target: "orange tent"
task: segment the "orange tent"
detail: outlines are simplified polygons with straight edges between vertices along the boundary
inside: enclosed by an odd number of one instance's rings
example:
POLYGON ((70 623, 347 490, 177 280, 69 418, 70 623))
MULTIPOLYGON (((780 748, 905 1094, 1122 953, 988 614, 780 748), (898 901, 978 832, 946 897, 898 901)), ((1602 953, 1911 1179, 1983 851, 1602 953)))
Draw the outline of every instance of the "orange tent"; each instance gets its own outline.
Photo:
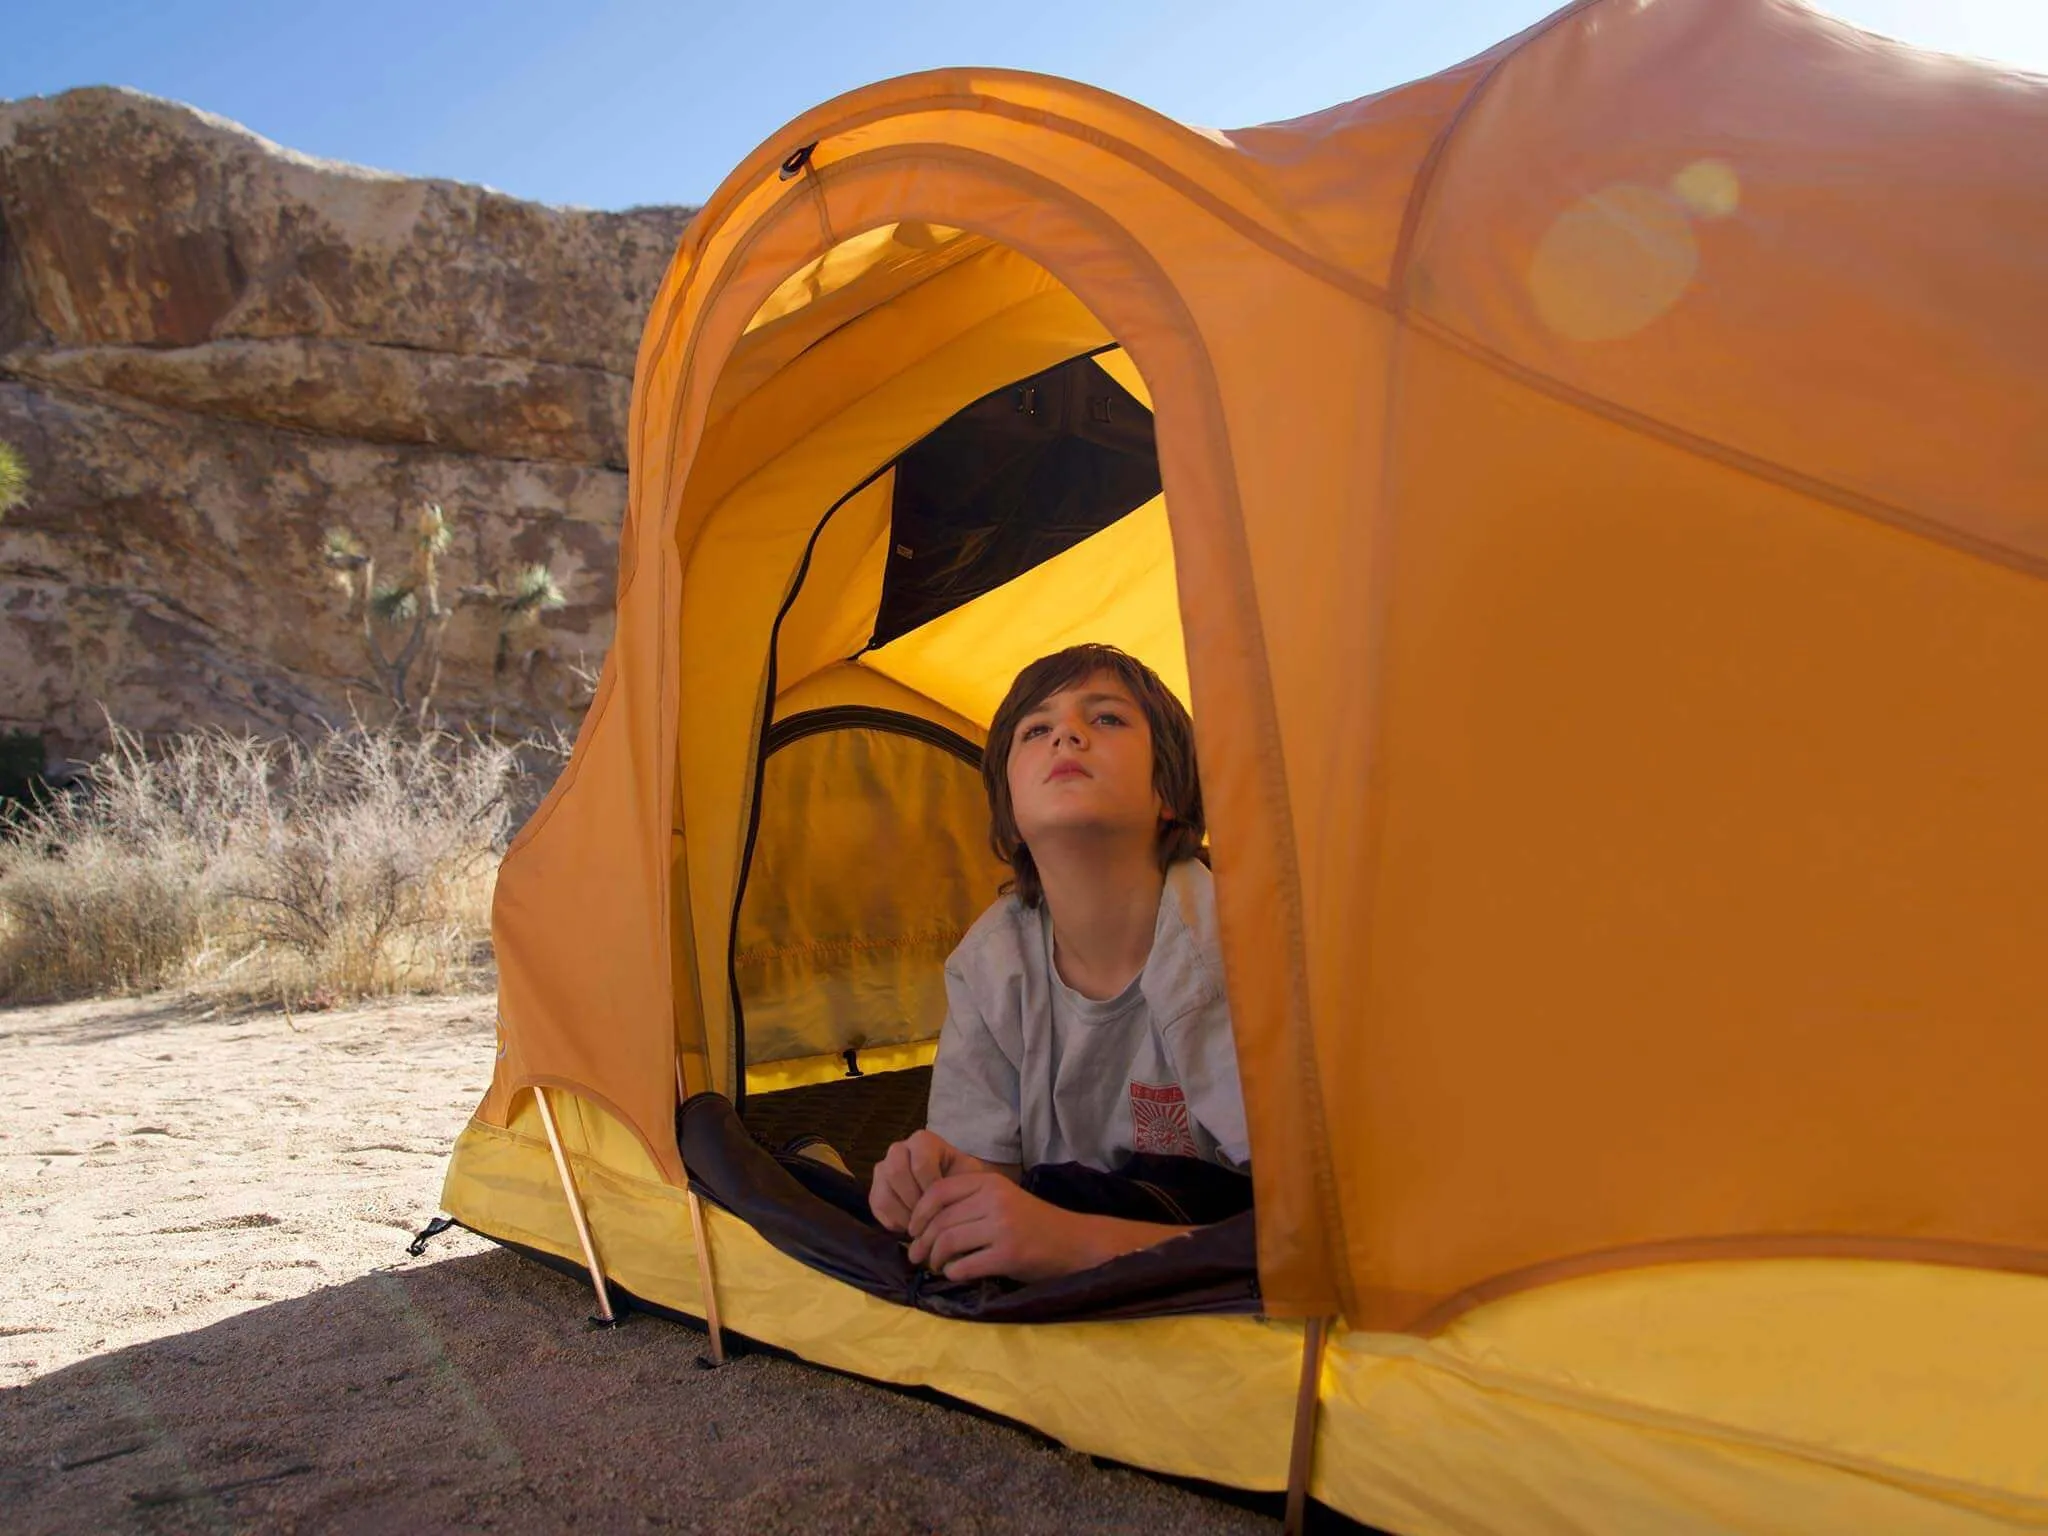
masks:
POLYGON ((945 71, 874 85, 807 113, 737 169, 692 224, 651 312, 636 374, 615 644, 567 773, 507 855, 496 901, 502 1028, 496 1080, 452 1161, 446 1206, 477 1230, 559 1257, 588 1252, 634 1294, 873 1376, 934 1384, 1124 1460, 1261 1488, 1285 1479, 1301 1318, 1341 1318, 1308 1388, 1321 1413, 1315 1491, 1397 1530, 1529 1529, 1532 1491, 1559 1523, 1891 1525, 2047 1517, 2048 1340, 2048 966, 2048 713, 2031 705, 2048 653, 2048 83, 1887 45, 1785 0, 1587 0, 1445 74, 1289 123, 1224 134, 1191 130, 1079 85, 998 71, 945 71), (1027 1326, 945 1322, 852 1293, 774 1251, 726 1211, 690 1212, 674 1124, 679 1092, 740 1095, 928 1060, 939 959, 993 890, 968 761, 998 695, 1022 660, 1094 636, 1148 658, 1194 707, 1251 1138, 1265 1317, 1027 1326), (1158 494, 900 633, 885 621, 917 552, 901 539, 908 456, 971 406, 1085 358, 1155 422, 1158 494), (1114 1357, 1173 1403, 1142 1425, 1085 1386, 1114 1357), (579 1245, 538 1118, 551 1100, 595 1245, 579 1245))

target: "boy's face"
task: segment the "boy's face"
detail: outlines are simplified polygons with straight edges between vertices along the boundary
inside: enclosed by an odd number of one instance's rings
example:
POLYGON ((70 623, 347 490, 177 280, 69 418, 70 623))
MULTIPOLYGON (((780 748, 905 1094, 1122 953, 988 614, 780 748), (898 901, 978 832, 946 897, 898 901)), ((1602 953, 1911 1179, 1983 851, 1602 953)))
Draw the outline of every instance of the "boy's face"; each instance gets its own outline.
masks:
POLYGON ((1113 673, 1099 672, 1049 697, 1019 721, 1010 744, 1006 773, 1016 827, 1027 847, 1048 833, 1073 831, 1126 832, 1155 836, 1166 811, 1155 789, 1152 732, 1145 713, 1113 673))

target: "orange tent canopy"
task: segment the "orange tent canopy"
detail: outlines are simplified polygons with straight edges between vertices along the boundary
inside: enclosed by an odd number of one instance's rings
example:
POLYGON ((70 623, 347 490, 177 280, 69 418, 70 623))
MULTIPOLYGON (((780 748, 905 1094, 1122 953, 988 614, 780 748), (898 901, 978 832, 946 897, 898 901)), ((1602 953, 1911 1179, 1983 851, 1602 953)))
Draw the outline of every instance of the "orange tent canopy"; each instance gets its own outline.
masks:
MULTIPOLYGON (((756 798, 757 747, 787 691, 822 672, 841 613, 792 609, 813 561, 865 612, 862 480, 971 399, 1069 356, 1115 344, 1155 412, 1179 642, 1196 716, 1256 1181, 1268 1310, 1426 1329, 1482 1296, 1574 1270, 1701 1254, 1860 1253, 2048 1272, 2048 1029, 2048 713, 2036 701, 2048 660, 2048 84, 1888 46, 1784 0, 1588 0, 1444 75, 1283 125, 1206 135, 1077 85, 998 71, 938 71, 859 90, 807 114, 738 169, 693 223, 652 311, 636 374, 616 641, 568 771, 504 863, 495 913, 504 1039, 483 1121, 504 1126, 519 1089, 555 1085, 607 1107, 677 1182, 676 1089, 732 1086, 742 1072, 726 964, 756 798)), ((868 680, 970 730, 997 666, 965 638, 868 680)))

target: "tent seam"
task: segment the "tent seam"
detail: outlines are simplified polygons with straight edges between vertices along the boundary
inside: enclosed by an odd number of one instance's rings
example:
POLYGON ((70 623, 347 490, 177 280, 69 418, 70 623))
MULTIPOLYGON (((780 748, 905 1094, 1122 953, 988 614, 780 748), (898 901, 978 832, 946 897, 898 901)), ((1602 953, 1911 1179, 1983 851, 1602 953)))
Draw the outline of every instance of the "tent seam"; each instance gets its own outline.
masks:
MULTIPOLYGON (((979 112, 1034 126, 1093 146, 1148 175, 1264 249, 1336 288, 1372 303, 1384 305, 1390 297, 1384 287, 1311 250, 1299 239, 1271 229, 1173 166, 1135 145, 1055 114, 990 97, 961 98, 959 103, 979 112)), ((1214 147, 1177 122, 1173 124, 1206 149, 1214 147)), ((933 105, 951 105, 942 98, 933 105)))
MULTIPOLYGON (((1189 174, 1130 142, 1059 115, 983 94, 957 93, 925 97, 906 103, 872 109, 842 118, 821 133, 818 142, 870 125, 923 112, 957 110, 1000 117, 1096 147, 1175 192, 1262 248, 1340 290, 1383 307, 1389 302, 1386 288, 1311 250, 1293 236, 1276 231, 1203 186, 1189 174)), ((1234 180, 1245 181, 1222 150, 1187 126, 1161 118, 1221 166, 1232 167, 1234 180)), ((885 152, 918 151, 917 141, 817 164, 820 177, 835 167, 885 152)), ((953 148, 934 139, 921 141, 933 149, 953 148)), ((758 216, 765 220, 773 208, 758 216)))
POLYGON ((1417 232, 1435 192, 1442 164, 1457 133, 1501 71, 1529 47, 1559 24, 1598 4, 1603 0, 1577 0, 1533 25, 1509 46, 1470 87, 1434 139, 1412 185, 1390 266, 1387 288, 1391 307, 1398 318, 1406 313, 1408 277, 1417 232))
MULTIPOLYGON (((1387 308, 1392 322, 1381 407, 1378 493, 1367 513, 1366 669, 1365 682, 1365 819, 1363 833, 1362 1010, 1370 1007, 1374 938, 1386 820, 1385 685, 1397 524, 1391 513, 1397 462, 1398 425, 1407 336, 1404 320, 1408 274, 1417 230, 1452 139, 1489 84, 1522 47, 1572 11, 1560 11, 1549 18, 1490 65, 1470 87, 1432 143, 1411 186, 1389 271, 1387 308)), ((1369 1272, 1372 1260, 1369 1253, 1358 1256, 1369 1272)), ((1581 0, 1572 12, 1598 1, 1581 0)), ((1353 1256, 1346 1250, 1345 1265, 1349 1270, 1353 1256)))
POLYGON ((1975 537, 1829 480, 1807 474, 1577 388, 1541 370, 1517 362, 1480 341, 1412 307, 1409 292, 1410 269, 1422 219, 1432 203, 1441 180, 1442 165, 1457 134, 1502 70, 1557 26, 1593 8, 1604 0, 1577 0, 1529 29, 1475 81, 1434 141, 1412 187, 1387 284, 1388 306, 1399 324, 1414 327, 1529 388, 1641 434, 1898 529, 2035 576, 2048 575, 2048 558, 2031 556, 2000 541, 1975 537))
POLYGON ((702 248, 697 223, 708 212, 721 224, 748 193, 765 184, 783 157, 782 145, 809 142, 820 146, 835 135, 892 118, 939 110, 993 111, 1022 121, 1038 121, 1060 133, 1109 149, 1135 164, 1138 157, 1163 167, 1180 181, 1189 177, 1121 137, 1059 112, 1026 106, 987 89, 970 88, 976 76, 993 85, 1016 82, 1074 97, 1088 97, 1120 114, 1131 114, 1175 138, 1194 155, 1225 173, 1237 187, 1278 216, 1285 213, 1234 147, 1219 143, 1215 137, 1134 100, 1068 79, 1029 71, 955 67, 895 77, 847 92, 788 122, 753 151, 699 209, 679 241, 679 248, 693 241, 702 248), (921 77, 929 86, 925 92, 850 111, 857 99, 921 77), (735 177, 752 167, 752 174, 735 183, 735 177))
POLYGON ((1658 1240, 1578 1252, 1525 1265, 1484 1279, 1440 1301, 1402 1331, 1432 1336, 1478 1306, 1548 1284, 1612 1272, 1660 1265, 1743 1260, 1846 1259, 1919 1264, 2048 1277, 2048 1251, 1958 1239, 1891 1237, 1821 1232, 1711 1234, 1658 1240))
POLYGON ((1546 397, 1622 428, 1854 515, 2033 577, 2048 577, 2048 555, 2034 555, 1999 540, 1971 534, 1948 523, 1918 515, 1883 500, 1734 447, 1643 412, 1638 412, 1516 361, 1432 317, 1412 313, 1402 318, 1403 326, 1455 351, 1477 364, 1546 397))

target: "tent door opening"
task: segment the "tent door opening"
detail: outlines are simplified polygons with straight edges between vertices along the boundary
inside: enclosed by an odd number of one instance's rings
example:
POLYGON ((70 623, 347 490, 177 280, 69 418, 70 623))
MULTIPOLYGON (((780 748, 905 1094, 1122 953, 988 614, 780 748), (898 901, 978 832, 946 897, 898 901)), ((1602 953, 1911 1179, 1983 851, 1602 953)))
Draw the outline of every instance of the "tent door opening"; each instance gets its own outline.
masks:
MULTIPOLYGON (((997 896, 1007 873, 989 851, 978 725, 889 671, 896 655, 928 649, 958 665, 972 643, 946 646, 943 625, 972 621, 976 604, 1055 562, 1083 557, 1089 540, 1160 501, 1160 474, 1150 409, 1099 361, 1114 345, 1085 352, 973 399, 833 504, 812 536, 812 550, 849 504, 875 516, 874 497, 886 497, 886 551, 869 594, 812 593, 808 556, 776 620, 770 646, 781 656, 785 622, 810 598, 872 604, 864 644, 813 678, 780 680, 771 665, 728 954, 733 1016, 733 1099, 745 1112, 750 1087, 824 1085, 849 1076, 833 1069, 848 1050, 881 1072, 928 1065, 945 1012, 943 962, 966 929, 997 896)), ((923 1093, 870 1086, 860 1099, 893 1104, 904 1135, 923 1123, 923 1093)), ((829 1115, 793 1129, 827 1135, 829 1115)), ((795 1105, 786 1099, 771 1111, 784 1123, 795 1105)))

